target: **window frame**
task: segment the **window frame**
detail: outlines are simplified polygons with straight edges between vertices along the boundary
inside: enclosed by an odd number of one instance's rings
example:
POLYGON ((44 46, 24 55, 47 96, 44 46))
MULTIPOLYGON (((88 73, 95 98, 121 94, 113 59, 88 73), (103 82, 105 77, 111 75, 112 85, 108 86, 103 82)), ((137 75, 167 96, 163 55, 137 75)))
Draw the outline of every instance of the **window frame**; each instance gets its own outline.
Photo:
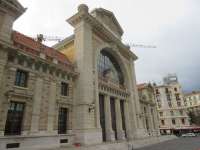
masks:
POLYGON ((64 96, 69 96, 69 84, 66 82, 61 82, 61 95, 64 96))
POLYGON ((16 71, 15 80, 15 86, 26 88, 28 87, 28 83, 29 73, 26 71, 21 69, 17 69, 16 71))
POLYGON ((6 124, 5 125, 4 135, 8 136, 17 135, 21 135, 23 124, 25 108, 25 103, 21 102, 13 101, 11 101, 7 112, 6 124), (16 117, 15 118, 15 119, 12 118, 16 117))
POLYGON ((58 116, 58 134, 67 134, 68 126, 69 113, 69 109, 64 107, 60 107, 59 109, 58 116))

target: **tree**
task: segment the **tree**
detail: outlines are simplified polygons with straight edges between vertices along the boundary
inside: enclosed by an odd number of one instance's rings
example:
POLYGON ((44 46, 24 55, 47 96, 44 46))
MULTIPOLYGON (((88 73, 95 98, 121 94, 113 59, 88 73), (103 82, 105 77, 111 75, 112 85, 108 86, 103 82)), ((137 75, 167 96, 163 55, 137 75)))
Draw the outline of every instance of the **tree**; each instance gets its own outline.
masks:
POLYGON ((189 111, 188 115, 190 118, 190 122, 191 124, 200 125, 200 113, 198 112, 199 113, 195 113, 191 111, 189 111))

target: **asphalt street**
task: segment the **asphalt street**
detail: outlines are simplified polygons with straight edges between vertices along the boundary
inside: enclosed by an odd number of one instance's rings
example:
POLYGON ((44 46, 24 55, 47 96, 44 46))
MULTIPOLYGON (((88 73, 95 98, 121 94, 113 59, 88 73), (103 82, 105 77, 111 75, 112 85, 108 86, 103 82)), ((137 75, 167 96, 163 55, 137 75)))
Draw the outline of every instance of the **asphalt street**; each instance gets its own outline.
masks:
POLYGON ((200 150, 200 137, 185 137, 187 138, 180 137, 180 138, 161 143, 146 147, 137 149, 134 150, 200 150))

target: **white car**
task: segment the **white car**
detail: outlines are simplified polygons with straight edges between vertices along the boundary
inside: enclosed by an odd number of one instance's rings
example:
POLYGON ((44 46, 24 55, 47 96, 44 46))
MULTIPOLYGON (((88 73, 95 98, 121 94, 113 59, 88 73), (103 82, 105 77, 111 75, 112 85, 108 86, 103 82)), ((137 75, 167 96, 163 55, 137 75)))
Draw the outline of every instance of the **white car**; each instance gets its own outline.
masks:
POLYGON ((185 137, 195 137, 197 136, 193 133, 185 133, 187 134, 183 134, 180 136, 185 137))

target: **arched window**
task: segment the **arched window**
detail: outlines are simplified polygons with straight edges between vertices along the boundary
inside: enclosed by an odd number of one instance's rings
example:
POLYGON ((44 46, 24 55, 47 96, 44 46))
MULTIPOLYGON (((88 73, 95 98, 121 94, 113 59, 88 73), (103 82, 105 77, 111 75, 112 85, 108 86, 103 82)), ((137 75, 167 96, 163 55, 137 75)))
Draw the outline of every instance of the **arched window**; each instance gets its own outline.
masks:
POLYGON ((109 79, 122 85, 123 85, 124 81, 123 75, 120 67, 116 60, 110 53, 105 50, 102 50, 100 53, 99 59, 98 62, 98 72, 101 77, 109 78, 109 79))

